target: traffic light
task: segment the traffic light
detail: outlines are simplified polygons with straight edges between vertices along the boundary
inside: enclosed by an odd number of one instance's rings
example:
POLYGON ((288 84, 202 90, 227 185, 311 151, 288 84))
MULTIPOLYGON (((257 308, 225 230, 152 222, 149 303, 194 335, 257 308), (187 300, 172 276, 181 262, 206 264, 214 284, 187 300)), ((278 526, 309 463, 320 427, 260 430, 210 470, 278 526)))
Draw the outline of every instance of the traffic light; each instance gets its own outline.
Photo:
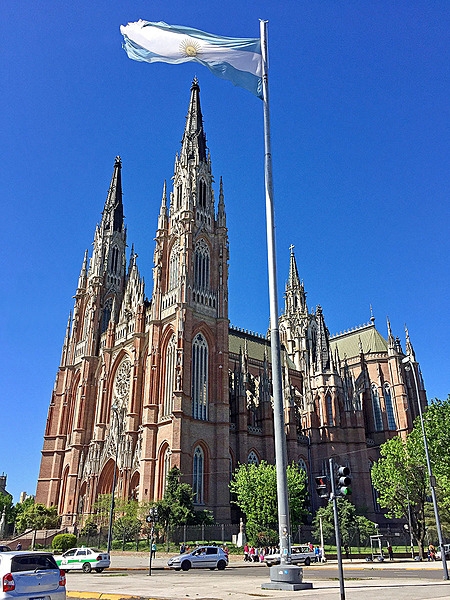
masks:
POLYGON ((349 496, 352 492, 350 487, 351 481, 350 475, 350 471, 349 467, 345 466, 339 466, 337 473, 337 487, 336 494, 343 496, 349 496))
POLYGON ((328 498, 328 478, 326 475, 323 475, 315 477, 316 490, 320 498, 328 498))

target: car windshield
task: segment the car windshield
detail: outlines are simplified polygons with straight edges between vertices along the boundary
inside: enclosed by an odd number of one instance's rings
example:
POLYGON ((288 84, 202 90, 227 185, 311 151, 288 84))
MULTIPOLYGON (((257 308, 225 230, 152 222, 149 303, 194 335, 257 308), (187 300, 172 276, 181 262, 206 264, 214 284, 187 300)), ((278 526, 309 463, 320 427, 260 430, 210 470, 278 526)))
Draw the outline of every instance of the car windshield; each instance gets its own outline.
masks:
POLYGON ((41 554, 42 555, 30 554, 23 555, 18 555, 13 557, 11 563, 11 572, 31 571, 40 570, 56 569, 58 568, 54 559, 51 555, 41 554))

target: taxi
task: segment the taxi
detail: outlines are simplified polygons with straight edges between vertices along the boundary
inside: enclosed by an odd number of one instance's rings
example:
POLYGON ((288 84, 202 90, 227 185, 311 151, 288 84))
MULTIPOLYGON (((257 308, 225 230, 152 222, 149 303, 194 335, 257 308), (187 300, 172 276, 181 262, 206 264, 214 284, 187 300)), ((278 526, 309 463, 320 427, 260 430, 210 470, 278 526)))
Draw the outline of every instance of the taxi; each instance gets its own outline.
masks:
POLYGON ((60 568, 67 572, 71 570, 81 570, 86 573, 90 573, 94 569, 98 574, 110 566, 110 557, 108 553, 103 552, 87 547, 82 547, 80 548, 72 548, 61 555, 57 555, 54 557, 57 564, 60 568))

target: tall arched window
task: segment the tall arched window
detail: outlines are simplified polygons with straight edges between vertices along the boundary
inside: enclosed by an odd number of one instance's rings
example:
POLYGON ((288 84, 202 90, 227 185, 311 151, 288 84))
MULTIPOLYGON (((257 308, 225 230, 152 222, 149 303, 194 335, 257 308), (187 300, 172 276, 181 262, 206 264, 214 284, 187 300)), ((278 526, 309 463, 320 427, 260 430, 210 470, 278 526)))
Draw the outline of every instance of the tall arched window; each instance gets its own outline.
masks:
POLYGON ((112 301, 110 298, 106 303, 103 309, 102 315, 101 328, 101 333, 105 332, 108 326, 111 317, 112 307, 112 301))
POLYGON ((374 421, 375 431, 382 431, 383 429, 382 413, 381 408, 380 400, 376 384, 373 383, 371 387, 372 404, 373 408, 374 421))
POLYGON ((208 416, 208 348, 206 340, 201 334, 197 334, 194 339, 192 351, 192 414, 193 418, 201 420, 207 420, 208 416))
POLYGON ((204 504, 204 453, 201 447, 197 446, 194 451, 193 464, 193 483, 192 487, 193 491, 193 500, 194 504, 204 504))
POLYGON ((171 451, 169 447, 167 447, 165 453, 164 452, 163 465, 163 476, 162 489, 165 491, 168 479, 168 474, 170 470, 171 460, 171 451))
MULTIPOLYGON (((375 513, 379 513, 381 512, 381 508, 379 502, 379 495, 372 483, 371 489, 372 491, 372 498, 374 510, 375 513)), ((368 464, 369 468, 369 472, 370 472, 373 466, 373 464, 370 460, 368 464)))
POLYGON ((383 387, 384 398, 385 402, 387 419, 388 423, 388 430, 396 430, 397 426, 394 411, 391 394, 389 383, 386 382, 383 387))
POLYGON ((113 251, 112 249, 111 264, 111 271, 113 274, 117 274, 118 270, 119 252, 117 246, 114 246, 113 251))
POLYGON ((209 290, 210 265, 210 259, 208 246, 204 240, 200 240, 196 245, 194 253, 194 285, 197 290, 209 290))
POLYGON ((332 399, 330 394, 326 394, 326 401, 327 421, 327 425, 330 426, 334 426, 333 409, 332 403, 332 399))
POLYGON ((166 350, 165 371, 164 393, 163 402, 163 416, 167 416, 171 414, 173 410, 173 392, 175 387, 176 367, 176 337, 173 333, 166 350))
POLYGON ((175 205, 175 209, 177 210, 181 208, 182 200, 182 186, 183 185, 179 184, 176 186, 175 205))
POLYGON ((203 179, 199 181, 198 198, 198 203, 200 208, 205 209, 206 207, 206 184, 204 180, 203 179))
POLYGON ((179 267, 180 247, 177 241, 172 248, 170 256, 169 265, 169 284, 168 289, 171 290, 178 286, 179 280, 179 267))

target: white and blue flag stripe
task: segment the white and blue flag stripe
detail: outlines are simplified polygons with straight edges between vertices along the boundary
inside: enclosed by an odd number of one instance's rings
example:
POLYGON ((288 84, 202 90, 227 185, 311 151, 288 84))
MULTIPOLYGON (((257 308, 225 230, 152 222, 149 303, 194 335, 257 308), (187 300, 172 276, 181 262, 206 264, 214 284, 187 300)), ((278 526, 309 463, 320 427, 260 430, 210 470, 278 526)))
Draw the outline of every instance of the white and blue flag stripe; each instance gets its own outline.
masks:
POLYGON ((163 62, 173 64, 178 64, 190 61, 195 61, 209 68, 214 75, 231 81, 234 85, 245 88, 262 99, 262 67, 261 44, 259 38, 234 38, 217 36, 193 28, 169 25, 163 22, 155 23, 141 20, 119 28, 125 40, 123 46, 129 58, 139 61, 148 62, 163 62))

